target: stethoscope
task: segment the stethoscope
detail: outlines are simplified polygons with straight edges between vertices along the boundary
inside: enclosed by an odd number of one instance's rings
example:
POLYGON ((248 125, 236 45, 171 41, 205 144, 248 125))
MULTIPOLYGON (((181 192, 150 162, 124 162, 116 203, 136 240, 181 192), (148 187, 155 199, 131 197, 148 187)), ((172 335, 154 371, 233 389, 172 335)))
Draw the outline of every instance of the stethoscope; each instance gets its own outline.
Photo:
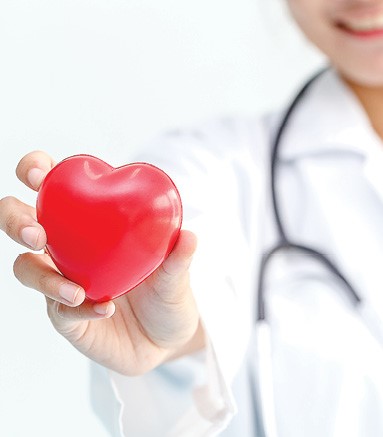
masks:
MULTIPOLYGON (((300 90, 289 106, 278 128, 272 145, 270 162, 271 166, 270 181, 273 214, 278 234, 278 242, 263 255, 259 269, 258 288, 256 308, 256 331, 257 359, 256 379, 252 382, 253 390, 252 394, 257 416, 257 428, 264 437, 277 437, 277 429, 273 389, 272 358, 270 331, 270 327, 267 321, 265 303, 265 277, 267 268, 274 255, 283 251, 298 252, 315 259, 326 268, 343 284, 342 288, 354 307, 360 311, 364 303, 361 297, 335 264, 330 258, 314 248, 295 242, 290 239, 283 222, 277 195, 277 182, 279 158, 279 152, 285 133, 295 109, 302 100, 308 89, 327 68, 313 76, 300 90)), ((375 335, 382 341, 382 328, 377 321, 376 317, 369 317, 369 326, 375 335)))

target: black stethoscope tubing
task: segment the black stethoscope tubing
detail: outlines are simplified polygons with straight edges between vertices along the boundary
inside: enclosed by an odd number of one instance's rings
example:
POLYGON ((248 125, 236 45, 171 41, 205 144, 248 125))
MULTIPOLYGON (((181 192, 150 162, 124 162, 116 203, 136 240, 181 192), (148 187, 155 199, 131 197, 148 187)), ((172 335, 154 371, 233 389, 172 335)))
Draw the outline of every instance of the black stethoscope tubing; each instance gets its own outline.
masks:
POLYGON ((278 201, 277 190, 277 173, 279 161, 279 151, 283 141, 283 137, 287 129, 292 116, 297 106, 302 100, 307 91, 316 80, 328 68, 325 68, 310 78, 297 94, 289 106, 277 130, 272 146, 272 150, 270 164, 271 166, 270 171, 271 179, 270 183, 274 218, 278 233, 278 243, 264 253, 260 264, 258 280, 256 321, 262 321, 266 319, 265 298, 265 288, 264 286, 267 267, 274 254, 284 250, 291 250, 301 252, 316 259, 335 275, 344 286, 352 303, 356 306, 361 303, 361 298, 352 285, 333 262, 326 255, 311 247, 294 242, 289 238, 284 226, 278 201))

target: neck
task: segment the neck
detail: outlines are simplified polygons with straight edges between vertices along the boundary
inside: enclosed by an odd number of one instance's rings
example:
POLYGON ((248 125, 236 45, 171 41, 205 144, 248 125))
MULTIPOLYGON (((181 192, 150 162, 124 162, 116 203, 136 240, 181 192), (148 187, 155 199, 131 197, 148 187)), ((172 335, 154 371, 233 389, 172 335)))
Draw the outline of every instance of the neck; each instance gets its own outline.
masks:
POLYGON ((375 131, 382 140, 383 142, 383 86, 377 87, 369 87, 358 84, 347 79, 343 77, 345 81, 353 91, 357 97, 364 108, 370 120, 372 126, 375 131))

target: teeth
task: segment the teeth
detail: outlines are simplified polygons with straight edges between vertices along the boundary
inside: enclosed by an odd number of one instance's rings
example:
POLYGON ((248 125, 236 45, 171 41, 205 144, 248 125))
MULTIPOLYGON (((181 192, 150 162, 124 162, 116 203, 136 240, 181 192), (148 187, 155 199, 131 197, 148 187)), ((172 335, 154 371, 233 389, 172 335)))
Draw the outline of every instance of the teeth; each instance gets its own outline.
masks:
POLYGON ((359 31, 371 31, 376 30, 383 29, 383 14, 378 16, 356 20, 350 20, 343 23, 344 26, 352 30, 359 31))

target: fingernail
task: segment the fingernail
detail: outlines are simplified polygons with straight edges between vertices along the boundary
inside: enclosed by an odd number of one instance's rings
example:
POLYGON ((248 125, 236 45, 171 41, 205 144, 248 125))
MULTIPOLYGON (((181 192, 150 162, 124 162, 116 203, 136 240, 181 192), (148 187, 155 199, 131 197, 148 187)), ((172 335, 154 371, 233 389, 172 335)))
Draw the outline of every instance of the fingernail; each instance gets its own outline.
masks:
POLYGON ((112 315, 114 311, 111 313, 112 308, 111 307, 109 304, 110 303, 100 303, 98 304, 94 304, 93 307, 94 311, 98 314, 104 316, 108 316, 112 315))
POLYGON ((77 295, 80 290, 80 287, 74 284, 69 283, 65 283, 60 285, 59 290, 59 295, 68 302, 72 304, 75 302, 77 295))
POLYGON ((38 227, 29 226, 24 228, 21 231, 21 237, 24 242, 30 247, 33 249, 35 249, 37 245, 38 239, 41 231, 38 227))
POLYGON ((32 168, 28 173, 27 178, 32 187, 37 188, 39 187, 45 175, 45 174, 41 169, 37 168, 32 168))

